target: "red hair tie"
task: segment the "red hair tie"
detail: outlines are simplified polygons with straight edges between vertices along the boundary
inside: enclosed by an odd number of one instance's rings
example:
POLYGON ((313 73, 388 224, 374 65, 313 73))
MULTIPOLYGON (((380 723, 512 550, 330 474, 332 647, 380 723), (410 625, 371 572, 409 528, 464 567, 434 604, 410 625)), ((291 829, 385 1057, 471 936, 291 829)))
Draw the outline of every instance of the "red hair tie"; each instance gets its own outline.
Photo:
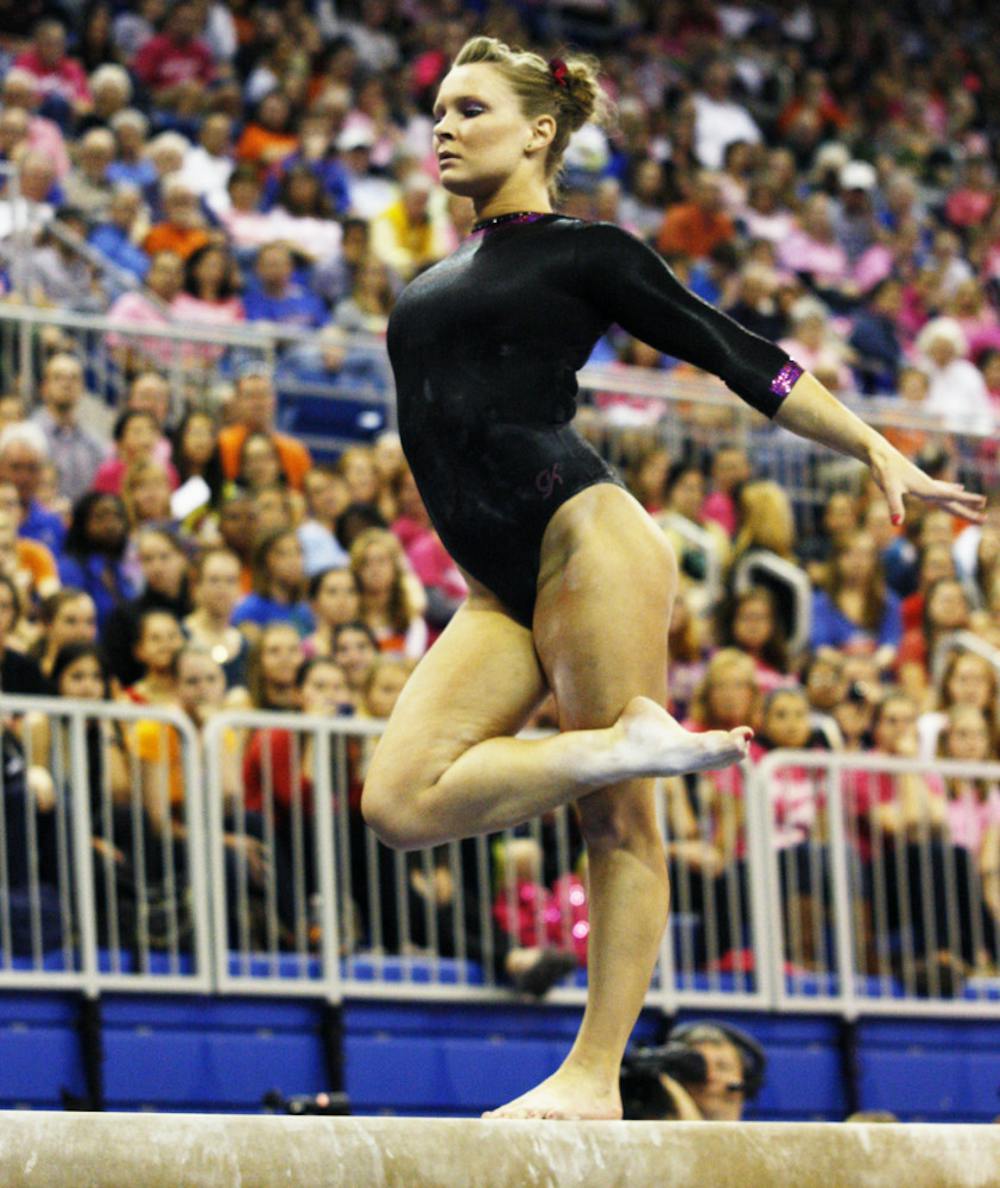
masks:
POLYGON ((557 58, 551 58, 548 63, 550 72, 557 85, 563 89, 568 89, 568 67, 564 60, 557 58))

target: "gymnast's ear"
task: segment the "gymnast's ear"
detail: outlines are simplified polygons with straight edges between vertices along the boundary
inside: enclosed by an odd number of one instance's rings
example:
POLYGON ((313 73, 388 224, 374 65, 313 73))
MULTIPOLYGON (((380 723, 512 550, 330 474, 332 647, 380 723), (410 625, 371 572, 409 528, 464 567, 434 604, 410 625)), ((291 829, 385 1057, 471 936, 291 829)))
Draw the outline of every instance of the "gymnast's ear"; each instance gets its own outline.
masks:
POLYGON ((554 115, 543 113, 532 119, 530 138, 525 147, 525 152, 533 154, 540 152, 544 153, 550 146, 556 134, 558 126, 554 115))

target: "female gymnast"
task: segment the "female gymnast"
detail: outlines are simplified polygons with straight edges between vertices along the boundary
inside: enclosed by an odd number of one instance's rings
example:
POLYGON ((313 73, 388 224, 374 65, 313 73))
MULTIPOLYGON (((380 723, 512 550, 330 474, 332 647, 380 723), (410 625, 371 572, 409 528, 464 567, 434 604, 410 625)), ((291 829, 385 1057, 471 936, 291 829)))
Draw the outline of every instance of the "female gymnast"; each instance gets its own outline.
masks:
POLYGON ((393 311, 387 341, 397 384, 399 427, 408 462, 441 540, 469 578, 470 596, 407 683, 371 764, 363 794, 363 814, 385 843, 405 850, 512 827, 563 804, 575 803, 589 852, 590 934, 588 1002, 580 1030, 564 1063, 549 1079, 488 1117, 521 1118, 619 1118, 619 1063, 649 984, 668 910, 668 879, 654 812, 653 777, 733 764, 746 754, 750 729, 689 734, 665 712, 668 627, 676 584, 676 562, 663 535, 609 467, 570 427, 577 391, 575 374, 612 322, 648 344, 719 375, 740 397, 787 428, 868 463, 898 523, 909 492, 971 519, 979 519, 982 497, 927 477, 772 344, 751 334, 686 290, 654 252, 616 226, 553 214, 549 192, 571 133, 600 111, 595 61, 582 57, 549 61, 481 36, 466 43, 441 84, 434 111, 435 146, 444 188, 473 200, 478 222, 455 253, 411 282, 393 311), (556 696, 561 733, 538 742, 512 738, 548 689, 556 696))

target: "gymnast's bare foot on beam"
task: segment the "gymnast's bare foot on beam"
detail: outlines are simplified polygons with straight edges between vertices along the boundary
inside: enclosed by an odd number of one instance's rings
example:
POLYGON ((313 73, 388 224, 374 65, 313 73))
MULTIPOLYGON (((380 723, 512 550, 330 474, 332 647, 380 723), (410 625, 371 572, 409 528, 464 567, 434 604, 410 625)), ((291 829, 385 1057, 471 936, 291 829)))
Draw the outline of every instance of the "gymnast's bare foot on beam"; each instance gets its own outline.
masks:
POLYGON ((698 732, 687 731, 661 706, 649 698, 638 696, 629 701, 615 726, 627 777, 648 776, 671 776, 697 771, 726 767, 747 757, 753 732, 749 727, 739 727, 730 731, 721 730, 698 732))
POLYGON ((622 1107, 617 1078, 609 1085, 581 1071, 564 1066, 536 1087, 505 1105, 483 1114, 484 1119, 600 1120, 619 1120, 622 1116, 622 1107))

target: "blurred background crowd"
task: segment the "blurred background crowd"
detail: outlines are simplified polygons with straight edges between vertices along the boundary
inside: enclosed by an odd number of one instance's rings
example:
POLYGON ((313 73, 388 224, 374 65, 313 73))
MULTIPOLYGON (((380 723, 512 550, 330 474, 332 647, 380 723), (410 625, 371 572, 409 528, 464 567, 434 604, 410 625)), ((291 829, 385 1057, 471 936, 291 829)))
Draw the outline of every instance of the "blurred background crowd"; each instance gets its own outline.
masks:
MULTIPOLYGON (((844 3, 472 3, 408 0, 44 4, 0 5, 0 162, 8 166, 0 209, 1 302, 107 317, 100 343, 116 382, 95 370, 90 339, 54 322, 34 332, 29 383, 23 354, 5 352, 0 371, 0 679, 4 693, 55 693, 178 707, 199 726, 223 706, 386 718, 413 668, 462 600, 466 585, 431 527, 395 435, 361 416, 341 449, 313 454, 296 434, 288 380, 381 398, 392 389, 382 353, 355 345, 380 340, 401 286, 456 248, 474 220, 470 203, 444 194, 435 175, 429 109, 452 55, 476 31, 550 49, 569 41, 598 53, 618 116, 612 128, 585 127, 570 144, 560 210, 617 223, 651 243, 695 292, 785 348, 838 394, 899 413, 892 440, 932 470, 990 485, 1000 409, 1000 259, 996 46, 1000 9, 968 0, 862 9, 844 3), (242 325, 294 335, 269 366, 195 335, 182 354, 141 332, 168 326, 223 333, 242 325)), ((671 710, 694 729, 754 725, 756 759, 774 747, 977 760, 998 759, 997 669, 969 649, 934 664, 936 641, 959 630, 1000 648, 1000 502, 994 489, 982 528, 915 505, 897 530, 880 495, 850 470, 808 519, 724 414, 680 406, 692 429, 678 449, 661 444, 662 401, 602 391, 582 411, 581 425, 601 445, 608 425, 629 431, 623 462, 632 491, 676 543, 683 577, 671 629, 671 710), (788 563, 808 580, 805 600, 770 570, 747 588, 734 579, 743 560, 764 556, 788 563)), ((905 864, 915 830, 933 832, 935 861, 958 863, 984 927, 956 937, 946 960, 965 969, 994 967, 1000 904, 1000 789, 927 775, 889 789, 859 778, 852 793, 859 822, 878 810, 880 836, 899 839, 891 860, 905 864)), ((712 878, 739 879, 745 843, 738 772, 707 776, 669 790, 672 861, 696 914, 712 878)), ((252 814, 272 792, 290 803, 310 771, 276 731, 259 731, 233 745, 231 791, 252 814)), ((775 821, 802 899, 822 893, 795 848, 816 836, 818 801, 801 773, 774 792, 775 821)), ((612 328, 592 362, 688 380, 697 376, 612 328)), ((167 734, 135 727, 102 753, 104 767, 164 758, 167 734)), ((530 974, 545 942, 500 903, 495 918, 522 950, 506 972, 530 974)), ((504 858, 528 889, 546 885, 546 856, 527 839, 504 858)), ((447 900, 447 867, 411 875, 414 893, 447 900)), ((739 964, 742 936, 734 920, 719 934, 716 958, 739 964)), ((29 794, 50 805, 56 790, 39 763, 29 768, 29 794)), ((50 746, 45 720, 27 720, 35 756, 50 746)), ((246 835, 238 843, 254 862, 279 860, 246 835)), ((545 989, 568 965, 550 962, 531 985, 545 989)), ((581 881, 544 893, 579 904, 581 881)), ((365 759, 353 755, 354 810, 365 759)))

